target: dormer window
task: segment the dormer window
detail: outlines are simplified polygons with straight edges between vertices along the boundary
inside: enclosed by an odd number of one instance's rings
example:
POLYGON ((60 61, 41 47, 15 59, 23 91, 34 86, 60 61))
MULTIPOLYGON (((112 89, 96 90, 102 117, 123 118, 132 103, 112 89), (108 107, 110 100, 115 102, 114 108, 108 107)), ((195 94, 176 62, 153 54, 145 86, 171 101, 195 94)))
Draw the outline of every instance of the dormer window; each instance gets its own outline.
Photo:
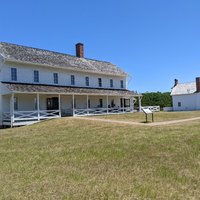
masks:
POLYGON ((122 79, 120 82, 120 87, 123 88, 124 88, 124 83, 122 79))
POLYGON ((34 82, 37 83, 39 82, 39 71, 38 70, 34 70, 34 82))
POLYGON ((102 79, 100 78, 98 78, 98 86, 101 87, 102 87, 102 79))
POLYGON ((113 88, 113 79, 110 79, 110 88, 113 88))
POLYGON ((89 86, 89 77, 85 77, 85 80, 86 86, 89 86))
POLYGON ((13 81, 17 81, 17 69, 15 68, 11 68, 11 80, 13 81))
POLYGON ((71 85, 75 85, 75 76, 73 75, 71 75, 71 85))
POLYGON ((54 83, 54 84, 58 84, 58 73, 53 73, 54 83))

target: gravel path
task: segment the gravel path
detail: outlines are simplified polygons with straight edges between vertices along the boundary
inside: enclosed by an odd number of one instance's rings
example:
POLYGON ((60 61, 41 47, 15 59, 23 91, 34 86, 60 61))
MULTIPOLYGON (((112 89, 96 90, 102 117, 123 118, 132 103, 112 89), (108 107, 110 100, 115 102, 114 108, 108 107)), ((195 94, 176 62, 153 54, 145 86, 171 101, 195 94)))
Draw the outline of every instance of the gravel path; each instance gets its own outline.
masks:
POLYGON ((132 125, 147 126, 151 126, 151 127, 155 126, 159 126, 175 124, 187 122, 196 120, 200 120, 200 117, 191 118, 187 119, 176 120, 170 121, 159 122, 149 123, 143 123, 137 122, 123 121, 113 120, 97 118, 87 117, 76 117, 73 119, 80 119, 82 120, 97 121, 110 123, 119 124, 125 124, 132 125))

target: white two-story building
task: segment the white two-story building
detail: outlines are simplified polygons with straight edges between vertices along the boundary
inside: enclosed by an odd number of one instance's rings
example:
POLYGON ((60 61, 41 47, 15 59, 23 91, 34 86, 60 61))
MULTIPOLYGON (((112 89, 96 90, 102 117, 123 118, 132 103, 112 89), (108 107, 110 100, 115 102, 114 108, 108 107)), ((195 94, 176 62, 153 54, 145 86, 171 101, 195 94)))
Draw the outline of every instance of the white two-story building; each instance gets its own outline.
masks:
POLYGON ((79 43, 76 46, 76 56, 39 49, 1 42, 0 45, 0 125, 15 126, 29 124, 45 119, 65 116, 70 115, 74 116, 81 115, 109 114, 114 113, 132 112, 134 109, 134 103, 137 97, 141 108, 141 95, 127 89, 127 74, 117 66, 109 62, 100 61, 84 58, 84 49, 83 44, 79 43))

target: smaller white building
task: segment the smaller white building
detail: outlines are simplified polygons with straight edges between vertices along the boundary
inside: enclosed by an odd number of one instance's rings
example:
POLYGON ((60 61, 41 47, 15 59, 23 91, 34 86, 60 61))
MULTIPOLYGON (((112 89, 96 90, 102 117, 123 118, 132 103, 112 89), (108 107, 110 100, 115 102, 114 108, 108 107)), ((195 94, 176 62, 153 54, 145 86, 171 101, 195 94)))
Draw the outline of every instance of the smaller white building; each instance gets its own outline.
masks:
POLYGON ((186 83, 182 83, 180 84, 177 79, 175 79, 175 83, 173 88, 172 89, 171 93, 173 104, 173 110, 176 111, 183 111, 196 110, 200 110, 200 77, 197 77, 195 82, 186 83))

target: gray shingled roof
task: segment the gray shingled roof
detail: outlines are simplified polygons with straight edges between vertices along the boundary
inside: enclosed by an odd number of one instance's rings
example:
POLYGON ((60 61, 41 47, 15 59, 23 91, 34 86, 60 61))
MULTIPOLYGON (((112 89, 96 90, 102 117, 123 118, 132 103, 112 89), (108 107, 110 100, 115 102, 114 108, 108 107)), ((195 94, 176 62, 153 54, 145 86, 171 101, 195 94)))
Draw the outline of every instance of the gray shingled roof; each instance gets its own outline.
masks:
POLYGON ((140 95, 132 91, 126 90, 118 90, 90 88, 72 87, 62 86, 42 85, 41 85, 18 83, 2 82, 10 91, 18 93, 22 92, 23 93, 49 93, 60 94, 87 94, 100 95, 119 96, 124 96, 122 97, 129 96, 140 96, 140 95))
POLYGON ((125 72, 115 65, 109 62, 100 61, 89 59, 84 58, 80 58, 66 54, 51 51, 34 48, 18 45, 1 42, 0 45, 0 54, 6 59, 12 61, 25 62, 42 65, 46 65, 54 67, 59 67, 72 69, 77 70, 93 72, 98 73, 112 74, 113 75, 128 76, 125 72))
POLYGON ((172 90, 171 95, 179 95, 188 94, 192 94, 196 92, 196 83, 194 82, 190 82, 192 83, 184 83, 176 85, 172 90))

